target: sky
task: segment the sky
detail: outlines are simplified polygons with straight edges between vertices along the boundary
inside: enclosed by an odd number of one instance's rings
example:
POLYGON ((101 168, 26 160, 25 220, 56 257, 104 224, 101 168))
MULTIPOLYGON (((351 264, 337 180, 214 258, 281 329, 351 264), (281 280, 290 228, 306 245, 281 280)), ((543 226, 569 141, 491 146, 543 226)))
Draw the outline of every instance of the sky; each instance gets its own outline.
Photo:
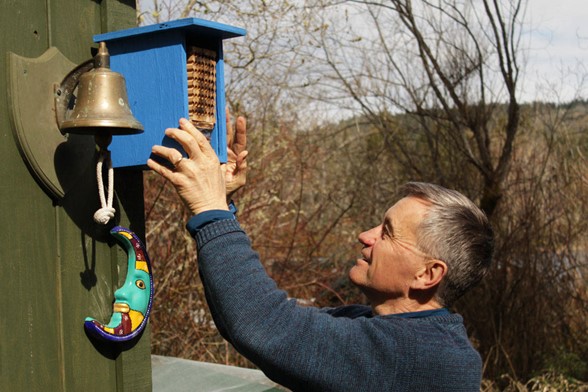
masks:
MULTIPOLYGON (((581 77, 588 77, 588 52, 588 0, 528 0, 525 20, 528 24, 522 37, 521 47, 529 48, 526 66, 519 86, 523 86, 524 90, 520 92, 521 101, 532 101, 537 100, 555 102, 566 102, 577 98, 588 99, 588 80, 583 81, 581 77)), ((152 0, 138 0, 142 9, 146 11, 152 8, 152 0)))
MULTIPOLYGON (((588 73, 588 0, 529 0, 527 12, 528 20, 532 26, 523 38, 529 40, 529 54, 525 77, 525 84, 528 88, 522 95, 524 100, 529 100, 551 98, 564 102, 575 98, 577 91, 576 87, 581 81, 578 75, 588 73)), ((580 98, 588 99, 588 85, 579 92, 580 98)))

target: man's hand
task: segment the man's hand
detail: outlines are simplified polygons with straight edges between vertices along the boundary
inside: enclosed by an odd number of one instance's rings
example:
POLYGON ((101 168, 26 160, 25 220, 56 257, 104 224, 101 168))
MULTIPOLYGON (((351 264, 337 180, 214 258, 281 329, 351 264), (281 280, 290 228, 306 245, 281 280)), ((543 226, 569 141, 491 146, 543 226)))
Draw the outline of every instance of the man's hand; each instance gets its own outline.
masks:
POLYGON ((246 159, 248 152, 246 149, 246 121, 244 117, 237 117, 236 122, 235 130, 234 134, 229 110, 227 108, 226 113, 227 145, 227 162, 225 166, 226 170, 225 175, 226 193, 226 198, 227 202, 231 200, 233 194, 240 188, 245 185, 246 181, 247 164, 246 159))
MULTIPOLYGON (((167 160, 173 165, 174 169, 170 169, 150 159, 146 162, 148 166, 173 184, 181 198, 194 215, 205 211, 218 209, 223 210, 228 210, 226 199, 225 178, 225 173, 219 162, 217 155, 204 135, 199 131, 186 119, 180 119, 180 128, 169 128, 165 130, 165 135, 177 141, 188 155, 187 159, 183 158, 181 153, 175 149, 157 145, 152 147, 152 153, 167 160)), ((236 168, 240 167, 237 162, 236 168)))

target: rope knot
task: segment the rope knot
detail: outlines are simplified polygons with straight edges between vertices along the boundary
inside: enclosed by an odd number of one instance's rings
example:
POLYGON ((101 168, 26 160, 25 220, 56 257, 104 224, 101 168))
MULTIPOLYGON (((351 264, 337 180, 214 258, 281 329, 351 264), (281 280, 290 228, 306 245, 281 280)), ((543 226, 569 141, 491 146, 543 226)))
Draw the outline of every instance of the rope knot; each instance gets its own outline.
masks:
POLYGON ((114 208, 110 207, 104 207, 96 211, 93 217, 95 222, 99 223, 104 225, 108 223, 115 215, 116 210, 114 208))

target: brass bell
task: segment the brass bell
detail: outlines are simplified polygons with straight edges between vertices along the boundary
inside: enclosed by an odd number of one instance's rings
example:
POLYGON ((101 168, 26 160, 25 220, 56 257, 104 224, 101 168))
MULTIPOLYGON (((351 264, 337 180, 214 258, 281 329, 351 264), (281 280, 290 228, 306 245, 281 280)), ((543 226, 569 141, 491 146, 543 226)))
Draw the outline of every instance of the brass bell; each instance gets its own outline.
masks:
POLYGON ((94 135, 98 138, 102 135, 108 137, 115 135, 135 134, 143 132, 143 125, 133 116, 129 106, 124 76, 110 69, 110 57, 105 43, 101 41, 97 55, 94 58, 94 68, 84 73, 79 77, 78 90, 75 106, 60 125, 61 133, 68 133, 94 135))

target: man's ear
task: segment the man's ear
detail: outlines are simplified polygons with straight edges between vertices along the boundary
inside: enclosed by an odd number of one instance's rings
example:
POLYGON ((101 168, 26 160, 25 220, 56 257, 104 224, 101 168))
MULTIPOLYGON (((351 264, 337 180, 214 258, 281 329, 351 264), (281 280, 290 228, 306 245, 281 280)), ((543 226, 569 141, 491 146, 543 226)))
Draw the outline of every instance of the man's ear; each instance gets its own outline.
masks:
POLYGON ((410 288, 416 289, 427 290, 432 288, 438 285, 446 274, 448 269, 446 264, 442 260, 433 259, 428 261, 422 268, 418 270, 412 283, 410 288))

